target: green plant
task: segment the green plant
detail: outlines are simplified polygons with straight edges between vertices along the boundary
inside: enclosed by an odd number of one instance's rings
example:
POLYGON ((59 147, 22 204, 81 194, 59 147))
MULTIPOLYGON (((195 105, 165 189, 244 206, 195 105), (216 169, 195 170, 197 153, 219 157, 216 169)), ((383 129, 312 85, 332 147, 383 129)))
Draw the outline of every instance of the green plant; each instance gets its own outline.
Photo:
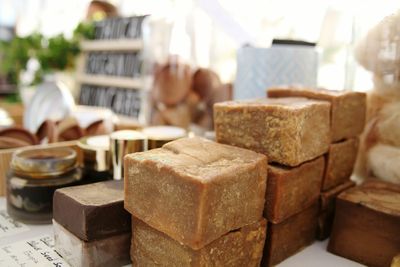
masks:
POLYGON ((35 51, 40 48, 43 37, 42 35, 36 33, 26 37, 17 37, 13 38, 11 42, 0 42, 0 60, 1 58, 0 73, 1 73, 8 78, 9 83, 14 84, 18 84, 19 76, 20 71, 24 69, 29 58, 35 55, 35 51))
POLYGON ((24 37, 16 37, 10 42, 0 42, 0 73, 7 77, 10 83, 18 85, 19 81, 19 75, 21 71, 26 69, 26 64, 30 58, 36 58, 40 64, 39 70, 37 70, 33 84, 41 83, 44 75, 55 70, 73 69, 75 60, 80 51, 79 46, 79 41, 84 38, 87 39, 93 39, 94 33, 94 28, 92 23, 81 23, 75 28, 72 39, 67 39, 62 35, 58 35, 50 38, 46 38, 42 35, 37 33, 24 37))

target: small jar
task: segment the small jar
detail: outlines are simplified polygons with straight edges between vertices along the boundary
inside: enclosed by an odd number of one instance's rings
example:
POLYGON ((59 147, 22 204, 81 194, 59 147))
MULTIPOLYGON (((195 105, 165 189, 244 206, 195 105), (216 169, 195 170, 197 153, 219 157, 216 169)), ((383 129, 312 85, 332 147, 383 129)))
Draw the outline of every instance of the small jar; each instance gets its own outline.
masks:
POLYGON ((187 133, 185 129, 179 127, 171 126, 150 126, 152 127, 147 127, 141 130, 147 136, 148 140, 148 150, 162 147, 163 145, 167 143, 187 136, 187 133))
POLYGON ((124 176, 124 159, 125 155, 132 153, 146 151, 147 149, 147 137, 142 132, 131 130, 120 130, 122 131, 117 131, 110 134, 110 145, 111 159, 113 167, 113 180, 122 180, 124 176))
POLYGON ((65 148, 46 148, 24 149, 18 150, 13 154, 10 169, 10 171, 7 176, 7 212, 14 218, 20 221, 31 224, 40 224, 51 223, 52 216, 53 196, 55 190, 59 188, 76 185, 78 184, 81 178, 81 171, 77 166, 77 154, 75 150, 63 147, 65 148))
POLYGON ((110 139, 109 135, 99 135, 97 136, 84 137, 79 140, 78 145, 80 152, 82 156, 82 163, 81 165, 83 173, 82 182, 84 184, 103 181, 112 179, 112 169, 110 155, 110 139))

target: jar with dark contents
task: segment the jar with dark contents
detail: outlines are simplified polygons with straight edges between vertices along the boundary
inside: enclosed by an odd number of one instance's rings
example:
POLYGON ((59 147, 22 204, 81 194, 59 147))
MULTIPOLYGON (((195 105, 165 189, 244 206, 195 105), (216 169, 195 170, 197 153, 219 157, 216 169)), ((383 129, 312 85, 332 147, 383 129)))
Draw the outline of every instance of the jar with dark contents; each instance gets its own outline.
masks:
POLYGON ((77 185, 81 179, 81 171, 77 166, 77 154, 75 150, 65 147, 63 148, 46 148, 22 149, 15 152, 12 157, 10 171, 7 176, 7 210, 10 215, 17 220, 31 224, 42 224, 51 223, 52 213, 53 195, 56 189, 69 186, 77 185))

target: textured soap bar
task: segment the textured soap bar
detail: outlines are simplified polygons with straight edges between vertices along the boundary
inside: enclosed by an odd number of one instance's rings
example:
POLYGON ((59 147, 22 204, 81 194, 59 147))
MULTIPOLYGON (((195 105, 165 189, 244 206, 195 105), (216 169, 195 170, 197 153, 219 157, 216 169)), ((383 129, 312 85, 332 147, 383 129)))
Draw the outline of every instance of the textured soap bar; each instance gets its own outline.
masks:
POLYGON ((332 138, 333 142, 339 141, 343 139, 357 136, 362 133, 365 124, 366 110, 366 94, 361 92, 339 91, 320 89, 310 89, 299 87, 282 87, 280 88, 269 88, 267 92, 268 97, 304 97, 312 99, 330 101, 331 105, 331 116, 332 138))
POLYGON ((221 267, 225 266, 234 267, 252 266, 256 267, 259 266, 263 252, 264 243, 266 234, 266 223, 265 219, 231 232, 226 234, 209 244, 199 250, 194 250, 189 247, 180 244, 166 235, 154 229, 142 222, 133 218, 132 221, 132 235, 131 258, 134 266, 144 266, 148 267, 155 266, 163 266, 167 267, 174 266, 184 267, 194 266, 198 267, 215 266, 221 267))
POLYGON ((222 102, 214 105, 214 117, 216 136, 218 142, 250 149, 267 155, 269 161, 289 166, 296 166, 306 161, 311 160, 323 154, 328 151, 330 140, 330 106, 329 102, 309 100, 304 98, 272 98, 270 99, 264 99, 222 102))
POLYGON ((130 231, 130 214, 124 209, 123 204, 124 193, 122 181, 106 181, 92 184, 65 188, 56 190, 53 202, 53 216, 56 221, 79 238, 86 241, 104 238, 108 236, 130 231))
POLYGON ((264 217, 270 222, 279 223, 293 215, 305 209, 317 201, 320 195, 320 190, 322 178, 324 170, 324 165, 325 161, 323 156, 322 156, 312 161, 307 162, 297 167, 291 168, 280 166, 268 165, 268 177, 266 197, 266 203, 264 213, 264 217))
POLYGON ((355 186, 355 183, 351 181, 346 182, 332 189, 321 193, 320 200, 320 211, 318 219, 318 223, 317 238, 319 240, 323 240, 329 237, 331 232, 334 216, 336 197, 342 192, 350 188, 355 186))
POLYGON ((264 209, 267 169, 267 161, 265 156, 252 151, 221 144, 199 138, 184 138, 166 144, 160 149, 155 149, 145 152, 131 154, 125 157, 125 208, 133 215, 158 230, 165 233, 176 240, 195 249, 201 248, 229 231, 233 230, 260 220, 264 209))
POLYGON ((313 243, 315 236, 317 224, 318 206, 317 202, 305 210, 297 214, 278 224, 268 223, 267 237, 261 266, 272 266, 276 265, 284 260, 300 251, 300 250, 313 243))
POLYGON ((130 258, 129 251, 130 253, 131 232, 119 234, 98 240, 87 242, 80 239, 53 220, 53 227, 55 239, 55 246, 56 250, 71 266, 78 267, 119 267, 130 263, 130 258))
POLYGON ((330 241, 328 247, 328 251, 343 257, 345 257, 369 266, 390 266, 392 259, 400 252, 400 186, 394 184, 378 181, 369 181, 360 186, 352 188, 344 192, 337 197, 334 223, 330 241))
POLYGON ((357 137, 340 142, 331 144, 328 152, 326 156, 326 169, 322 185, 322 191, 325 191, 335 187, 349 180, 354 168, 354 165, 357 157, 358 147, 359 142, 357 137))

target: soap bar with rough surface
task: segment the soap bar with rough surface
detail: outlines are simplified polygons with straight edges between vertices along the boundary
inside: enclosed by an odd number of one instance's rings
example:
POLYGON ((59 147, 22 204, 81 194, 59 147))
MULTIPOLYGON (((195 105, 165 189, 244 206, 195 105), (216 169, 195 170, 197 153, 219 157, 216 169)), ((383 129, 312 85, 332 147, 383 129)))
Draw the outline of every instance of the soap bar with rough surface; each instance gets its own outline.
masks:
POLYGON ((297 167, 292 168, 281 166, 268 165, 268 176, 266 196, 266 203, 264 213, 264 217, 270 222, 279 223, 293 215, 305 209, 317 201, 320 195, 320 190, 325 161, 323 156, 322 156, 312 161, 307 162, 297 167))
POLYGON ((130 249, 131 236, 131 232, 119 234, 94 241, 87 242, 80 239, 53 220, 53 226, 55 241, 55 249, 71 266, 78 267, 117 267, 129 264, 130 262, 130 257, 129 253, 130 249))
POLYGON ((224 266, 235 267, 252 266, 257 267, 260 263, 263 251, 266 233, 266 221, 265 219, 228 233, 215 240, 199 250, 194 250, 187 246, 181 244, 137 219, 132 218, 132 235, 131 258, 134 266, 144 266, 148 267, 155 266, 166 266, 164 267, 177 266, 181 267, 190 266, 196 266, 200 267, 213 266, 223 267, 224 266))
POLYGON ((318 202, 317 202, 308 208, 278 224, 268 223, 267 235, 262 262, 261 266, 274 266, 291 256, 295 254, 307 246, 313 243, 315 239, 315 235, 317 224, 318 206, 318 202))
POLYGON ((340 256, 359 262, 368 266, 375 266, 379 267, 390 266, 392 259, 400 252, 400 186, 382 181, 368 181, 361 185, 350 189, 340 194, 336 200, 336 207, 334 223, 330 241, 328 247, 328 251, 340 256))
POLYGON ((218 142, 250 149, 267 155, 269 161, 289 166, 296 166, 306 161, 314 159, 328 151, 330 140, 330 102, 310 100, 303 98, 272 98, 270 99, 262 99, 222 102, 214 105, 214 119, 216 135, 216 139, 218 142))
POLYGON ((107 181, 92 184, 63 188, 55 191, 53 203, 53 218, 61 225, 79 238, 86 241, 90 241, 125 232, 130 232, 130 214, 124 209, 123 202, 124 198, 123 181, 107 181))
POLYGON ((335 205, 336 197, 342 192, 350 188, 355 186, 355 183, 351 181, 346 182, 332 189, 321 193, 320 200, 320 211, 318 221, 317 240, 323 240, 329 237, 331 232, 334 217, 335 205))
POLYGON ((328 152, 326 155, 326 169, 322 185, 322 192, 333 188, 349 180, 354 168, 355 163, 357 156, 359 143, 358 138, 353 138, 340 142, 331 144, 328 152))
POLYGON ((216 143, 202 138, 184 138, 166 144, 161 148, 139 153, 131 154, 125 157, 125 208, 133 215, 152 227, 168 235, 179 242, 195 249, 199 249, 230 231, 255 222, 259 221, 263 214, 267 174, 267 160, 265 156, 249 150, 216 143))
POLYGON ((340 91, 321 89, 311 89, 300 87, 280 87, 276 88, 268 88, 267 93, 268 97, 305 97, 311 99, 331 101, 331 117, 332 137, 332 141, 335 142, 348 138, 355 137, 362 133, 365 124, 366 112, 366 93, 347 91, 340 91))

